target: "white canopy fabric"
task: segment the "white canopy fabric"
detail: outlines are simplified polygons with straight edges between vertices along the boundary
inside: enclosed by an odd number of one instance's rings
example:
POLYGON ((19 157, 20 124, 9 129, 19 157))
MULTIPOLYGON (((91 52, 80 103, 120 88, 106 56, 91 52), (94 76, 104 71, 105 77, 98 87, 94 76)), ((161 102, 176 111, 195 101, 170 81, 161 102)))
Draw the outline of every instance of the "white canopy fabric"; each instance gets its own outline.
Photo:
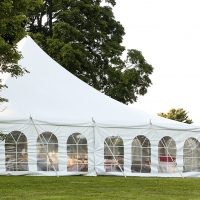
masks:
MULTIPOLYGON (((106 124, 129 125, 138 125, 149 124, 150 120, 154 124, 166 124, 167 127, 169 124, 181 126, 182 128, 183 124, 153 115, 144 112, 133 108, 116 101, 89 86, 85 83, 70 73, 52 59, 28 36, 19 42, 18 47, 24 58, 18 63, 23 67, 24 67, 30 72, 19 78, 13 78, 8 75, 4 80, 9 89, 2 90, 2 96, 9 99, 9 103, 6 105, 1 105, 8 107, 1 114, 1 119, 12 118, 12 119, 19 118, 17 119, 29 118, 30 115, 37 119, 42 119, 46 121, 53 121, 66 122, 68 121, 91 122, 92 118, 97 122, 102 122, 106 124)), ((151 101, 148 105, 151 106, 151 101)))
MULTIPOLYGON (((0 121, 0 130, 7 135, 17 130, 16 135, 23 138, 20 134, 23 133, 27 139, 28 147, 24 147, 20 152, 27 152, 27 170, 16 170, 18 165, 23 163, 22 161, 18 163, 17 158, 9 153, 10 144, 15 140, 14 136, 0 143, 0 150, 2 153, 0 157, 0 174, 4 175, 10 173, 14 175, 24 174, 37 175, 56 175, 50 170, 43 171, 40 165, 38 150, 38 146, 41 142, 37 134, 46 133, 51 133, 55 134, 53 145, 58 149, 54 151, 48 150, 57 158, 53 160, 58 165, 57 169, 59 175, 71 175, 75 174, 94 175, 112 175, 147 176, 147 173, 132 173, 138 170, 139 164, 132 163, 142 162, 138 155, 134 157, 135 148, 140 148, 136 144, 136 140, 142 142, 145 136, 146 146, 140 146, 146 148, 151 146, 150 156, 142 157, 143 160, 150 159, 148 166, 151 165, 151 169, 148 176, 180 176, 179 170, 192 169, 189 164, 184 164, 185 160, 183 150, 186 141, 193 141, 199 149, 198 142, 200 139, 200 127, 194 126, 159 117, 133 108, 116 101, 91 87, 73 75, 57 63, 51 58, 28 36, 18 42, 18 48, 24 57, 18 62, 30 72, 16 79, 7 74, 2 75, 3 82, 9 87, 1 92, 2 97, 9 99, 10 102, 1 104, 0 121), (82 157, 81 160, 87 160, 88 172, 78 171, 78 167, 74 172, 71 168, 66 168, 69 164, 75 162, 79 167, 80 158, 76 157, 77 161, 72 161, 74 157, 73 149, 69 149, 75 144, 68 143, 75 138, 86 138, 88 156, 82 157), (167 169, 173 167, 172 173, 165 169, 165 161, 163 165, 158 167, 159 160, 167 160, 164 158, 160 159, 159 148, 167 148, 163 141, 168 145, 172 152, 177 155, 176 160, 179 168, 176 168, 171 161, 167 164, 167 169), (123 173, 116 161, 122 159, 120 146, 117 153, 110 149, 117 145, 111 146, 112 141, 120 141, 121 146, 123 142, 123 173), (111 137, 111 143, 105 139, 111 137), (113 171, 116 166, 119 169, 113 171), (10 161, 13 165, 8 165, 10 161), (33 117, 33 121, 29 118, 33 117)), ((195 167, 196 171, 193 174, 188 172, 186 176, 199 176, 198 167, 200 162, 196 161, 195 167)), ((22 142, 22 146, 27 142, 22 142)), ((17 157, 19 152, 15 152, 17 157)), ((169 154, 168 149, 165 153, 169 154)), ((17 140, 13 143, 17 144, 17 140)), ((26 169, 24 167, 18 169, 26 169)))

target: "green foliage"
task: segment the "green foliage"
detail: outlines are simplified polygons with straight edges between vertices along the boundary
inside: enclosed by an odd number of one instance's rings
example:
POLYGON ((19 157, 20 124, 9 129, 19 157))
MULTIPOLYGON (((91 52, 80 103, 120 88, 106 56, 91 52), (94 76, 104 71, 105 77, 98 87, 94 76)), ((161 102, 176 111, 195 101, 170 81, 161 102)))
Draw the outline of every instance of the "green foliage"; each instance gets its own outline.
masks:
POLYGON ((7 135, 2 133, 1 131, 0 134, 0 140, 3 141, 6 139, 7 135))
POLYGON ((127 57, 125 61, 121 63, 122 64, 117 67, 110 67, 108 73, 109 74, 107 83, 104 89, 105 94, 106 94, 119 101, 126 104, 128 103, 132 103, 137 101, 137 96, 140 95, 145 95, 147 92, 147 88, 151 85, 151 81, 149 77, 149 76, 153 71, 153 67, 147 63, 141 52, 137 50, 131 49, 132 50, 128 50, 127 57))
POLYGON ((159 116, 170 119, 181 122, 189 124, 191 124, 194 122, 190 119, 189 119, 188 115, 188 111, 187 113, 183 108, 178 108, 177 110, 173 108, 171 110, 170 109, 168 113, 165 113, 167 114, 160 112, 162 113, 158 113, 158 117, 159 116))
POLYGON ((127 58, 124 62, 121 57, 126 48, 121 45, 125 34, 123 26, 116 20, 112 11, 112 7, 116 4, 115 0, 107 0, 106 6, 101 6, 102 0, 44 0, 42 6, 35 8, 35 10, 29 12, 30 21, 27 25, 27 29, 32 37, 49 55, 66 69, 84 81, 98 90, 119 101, 126 104, 137 101, 137 96, 146 94, 148 88, 151 84, 149 76, 153 71, 153 67, 146 62, 141 52, 133 49, 127 51, 127 58))
MULTIPOLYGON (((26 15, 27 9, 32 9, 42 1, 40 0, 1 0, 0 3, 0 73, 5 73, 7 72, 11 74, 11 76, 16 77, 16 78, 23 75, 27 70, 18 65, 18 60, 22 59, 22 55, 18 52, 16 47, 16 43, 25 36, 25 32, 24 27, 28 19, 25 15, 26 15)), ((1 84, 1 79, 0 81, 0 89, 7 86, 1 84)), ((4 101, 8 100, 1 97, 0 98, 0 102, 4 101)))

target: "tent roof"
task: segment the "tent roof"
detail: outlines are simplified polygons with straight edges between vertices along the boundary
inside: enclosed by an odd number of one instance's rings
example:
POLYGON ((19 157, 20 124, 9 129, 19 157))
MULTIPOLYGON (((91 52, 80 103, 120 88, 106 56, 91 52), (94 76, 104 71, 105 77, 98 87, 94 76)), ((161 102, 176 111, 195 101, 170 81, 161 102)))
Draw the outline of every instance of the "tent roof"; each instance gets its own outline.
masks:
POLYGON ((39 119, 47 121, 60 122, 64 122, 68 121, 73 122, 83 122, 92 121, 92 117, 95 121, 108 124, 135 125, 149 124, 151 122, 155 124, 164 124, 180 126, 185 126, 185 124, 159 117, 123 104, 111 98, 96 90, 82 81, 66 70, 45 53, 28 35, 18 43, 18 48, 21 52, 23 56, 19 63, 21 66, 26 68, 30 73, 16 79, 4 74, 3 82, 9 87, 2 91, 2 97, 9 99, 9 102, 1 105, 2 108, 7 107, 4 111, 0 113, 0 120, 5 119, 22 119, 32 117, 39 120, 39 119))

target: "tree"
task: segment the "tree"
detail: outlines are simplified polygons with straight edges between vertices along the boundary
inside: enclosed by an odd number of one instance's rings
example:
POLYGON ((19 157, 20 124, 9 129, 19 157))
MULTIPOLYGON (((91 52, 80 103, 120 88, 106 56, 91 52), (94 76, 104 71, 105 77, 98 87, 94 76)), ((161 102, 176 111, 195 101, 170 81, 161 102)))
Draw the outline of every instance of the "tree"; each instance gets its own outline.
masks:
POLYGON ((115 0, 107 0, 106 6, 102 6, 102 0, 44 0, 43 5, 29 12, 30 21, 27 25, 27 30, 30 32, 32 37, 40 46, 47 53, 55 60, 66 69, 84 81, 98 90, 119 101, 126 104, 137 101, 137 96, 146 94, 148 87, 152 84, 149 76, 153 71, 153 67, 146 62, 141 52, 133 49, 127 50, 127 56, 126 60, 122 60, 121 57, 126 48, 121 45, 124 34, 125 36, 124 28, 119 22, 115 20, 112 8, 115 4, 115 0))
POLYGON ((187 112, 182 108, 178 108, 177 110, 173 108, 166 114, 161 112, 162 113, 158 113, 158 117, 159 116, 170 119, 185 123, 190 124, 194 123, 193 122, 190 118, 189 120, 188 113, 189 112, 187 112))
MULTIPOLYGON (((24 28, 26 23, 29 19, 25 16, 28 9, 32 9, 35 7, 33 6, 38 6, 41 1, 41 0, 1 0, 0 3, 0 73, 6 73, 6 72, 10 73, 12 77, 16 77, 16 78, 23 75, 27 70, 19 65, 18 64, 18 60, 22 59, 22 55, 18 51, 16 45, 17 42, 24 37, 26 33, 24 28)), ((9 101, 7 99, 0 97, 0 102, 7 101, 9 101)), ((0 79, 0 91, 3 87, 7 87, 6 85, 2 85, 0 79)))
POLYGON ((0 132, 0 140, 3 141, 6 139, 7 135, 8 134, 4 134, 0 132))

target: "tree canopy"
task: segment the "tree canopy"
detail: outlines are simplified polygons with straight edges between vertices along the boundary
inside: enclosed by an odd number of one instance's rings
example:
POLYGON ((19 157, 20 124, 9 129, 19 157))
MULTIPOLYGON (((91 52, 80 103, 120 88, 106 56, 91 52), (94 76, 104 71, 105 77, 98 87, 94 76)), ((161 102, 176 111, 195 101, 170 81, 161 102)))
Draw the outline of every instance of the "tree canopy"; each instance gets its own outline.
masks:
POLYGON ((159 115, 157 116, 159 116, 170 119, 181 122, 189 124, 192 124, 193 123, 192 119, 189 119, 188 112, 182 108, 175 109, 173 108, 169 110, 167 114, 166 112, 166 114, 162 112, 157 114, 159 115))
MULTIPOLYGON (((22 55, 18 51, 16 45, 17 42, 24 37, 26 33, 24 28, 26 23, 27 23, 28 19, 26 16, 27 10, 31 10, 32 9, 40 4, 41 4, 41 0, 1 0, 0 3, 0 73, 5 73, 7 72, 11 74, 11 76, 16 77, 16 78, 23 75, 27 70, 19 65, 18 64, 18 60, 22 59, 22 55)), ((6 101, 8 100, 0 96, 0 102, 6 101)), ((0 89, 7 86, 1 84, 2 81, 0 79, 0 89)))
POLYGON ((115 0, 106 0, 107 5, 102 5, 103 0, 43 0, 43 4, 28 12, 29 22, 26 27, 26 30, 30 32, 32 37, 40 46, 47 53, 55 60, 66 69, 84 81, 98 90, 119 101, 126 104, 136 102, 138 95, 145 95, 148 88, 152 83, 149 77, 153 71, 153 67, 147 63, 144 57, 140 51, 133 49, 127 50, 122 45, 123 37, 125 34, 124 27, 117 21, 115 19, 112 9, 116 3, 115 0), (128 52, 125 60, 122 60, 122 55, 125 50, 128 52))

